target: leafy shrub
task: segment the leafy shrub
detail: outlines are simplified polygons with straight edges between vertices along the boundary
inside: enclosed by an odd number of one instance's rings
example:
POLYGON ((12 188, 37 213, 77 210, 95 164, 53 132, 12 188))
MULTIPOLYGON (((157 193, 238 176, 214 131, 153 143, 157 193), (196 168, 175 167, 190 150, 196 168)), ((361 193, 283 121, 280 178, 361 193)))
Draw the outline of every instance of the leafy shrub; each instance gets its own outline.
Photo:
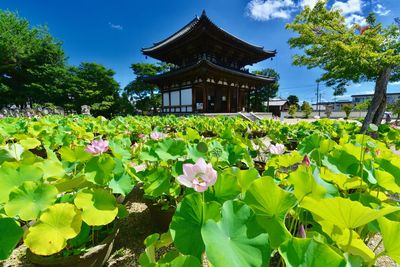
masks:
POLYGON ((298 109, 297 105, 290 105, 289 107, 288 114, 293 118, 295 115, 298 109))
POLYGON ((310 114, 311 114, 313 110, 311 105, 308 102, 304 101, 301 107, 302 112, 303 111, 305 118, 308 118, 310 114))

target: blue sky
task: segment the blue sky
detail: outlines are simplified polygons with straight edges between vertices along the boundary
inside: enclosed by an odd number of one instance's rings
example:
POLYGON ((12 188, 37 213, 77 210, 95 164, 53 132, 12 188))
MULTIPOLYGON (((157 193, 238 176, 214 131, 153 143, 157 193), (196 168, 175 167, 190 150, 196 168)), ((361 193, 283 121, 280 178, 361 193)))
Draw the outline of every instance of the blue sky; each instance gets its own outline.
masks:
MULTIPOLYGON (((32 25, 46 24, 54 37, 63 42, 63 47, 68 57, 69 64, 77 65, 81 62, 98 62, 116 71, 115 77, 122 87, 135 78, 129 67, 134 62, 153 62, 151 58, 147 59, 140 52, 141 48, 151 46, 153 42, 159 41, 173 33, 191 20, 205 9, 209 17, 218 25, 229 32, 251 43, 263 46, 267 49, 275 49, 279 52, 274 59, 265 61, 251 67, 251 69, 259 69, 268 67, 275 68, 281 75, 279 96, 286 97, 290 94, 298 95, 301 100, 316 101, 315 90, 317 80, 321 72, 317 69, 308 69, 291 65, 293 55, 298 52, 289 48, 287 41, 293 34, 284 28, 305 5, 313 5, 317 0, 161 0, 143 1, 121 0, 108 1, 102 0, 76 0, 62 1, 40 0, 31 1, 25 0, 1 0, 0 8, 18 12, 20 16, 28 19, 32 25)), ((400 0, 330 0, 329 5, 341 9, 349 21, 362 23, 363 17, 373 10, 379 13, 378 20, 385 24, 392 23, 394 18, 400 14, 400 0)), ((372 92, 374 87, 371 82, 349 86, 348 91, 341 99, 349 99, 351 94, 372 92)), ((332 100, 332 89, 321 85, 323 100, 332 100)), ((400 92, 400 83, 389 85, 389 92, 400 92)))

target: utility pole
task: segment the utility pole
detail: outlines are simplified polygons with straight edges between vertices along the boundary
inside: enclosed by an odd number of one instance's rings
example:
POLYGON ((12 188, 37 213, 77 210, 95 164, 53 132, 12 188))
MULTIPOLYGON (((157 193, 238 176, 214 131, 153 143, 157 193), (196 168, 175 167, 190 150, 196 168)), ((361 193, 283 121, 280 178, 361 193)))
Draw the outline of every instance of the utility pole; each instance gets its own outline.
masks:
POLYGON ((322 93, 320 93, 319 98, 320 102, 319 115, 320 117, 321 113, 321 103, 322 97, 322 93))
POLYGON ((319 91, 319 81, 317 81, 317 91, 316 95, 317 97, 317 101, 316 105, 317 103, 317 108, 319 116, 320 116, 320 112, 319 99, 320 96, 319 91))

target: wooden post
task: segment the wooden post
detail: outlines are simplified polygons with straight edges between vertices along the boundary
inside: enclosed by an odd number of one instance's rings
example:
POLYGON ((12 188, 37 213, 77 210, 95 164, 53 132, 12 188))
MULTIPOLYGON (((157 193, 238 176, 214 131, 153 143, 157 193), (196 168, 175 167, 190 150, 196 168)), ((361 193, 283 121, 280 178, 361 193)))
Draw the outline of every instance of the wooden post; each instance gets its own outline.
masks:
POLYGON ((237 88, 237 103, 238 101, 237 107, 237 111, 240 112, 242 111, 242 102, 240 88, 240 83, 237 88))

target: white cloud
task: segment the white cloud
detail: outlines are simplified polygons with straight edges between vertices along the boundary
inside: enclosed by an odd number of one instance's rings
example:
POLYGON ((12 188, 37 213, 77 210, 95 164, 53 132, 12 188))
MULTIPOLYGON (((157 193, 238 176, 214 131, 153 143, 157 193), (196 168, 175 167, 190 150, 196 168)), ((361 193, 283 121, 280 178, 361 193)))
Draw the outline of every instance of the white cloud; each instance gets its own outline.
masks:
POLYGON ((316 4, 317 4, 319 0, 302 0, 299 2, 301 7, 304 8, 307 6, 311 7, 309 8, 314 8, 316 4))
POLYGON ((252 0, 247 4, 248 15, 256 20, 264 21, 276 18, 288 19, 295 6, 294 0, 252 0))
POLYGON ((342 15, 346 15, 354 13, 360 13, 362 10, 362 0, 348 0, 347 2, 335 1, 336 2, 332 5, 332 9, 342 10, 341 11, 342 15))
POLYGON ((373 11, 379 15, 384 16, 386 16, 392 11, 388 9, 387 8, 380 4, 379 5, 378 3, 373 11))
POLYGON ((390 85, 397 86, 399 86, 400 85, 400 81, 396 81, 398 82, 391 82, 390 85))
POLYGON ((123 26, 122 26, 118 24, 114 24, 110 22, 107 24, 111 27, 110 28, 118 30, 123 30, 123 26))
POLYGON ((356 14, 352 14, 348 16, 345 19, 346 24, 350 27, 355 24, 362 25, 367 25, 366 18, 362 16, 356 14))

